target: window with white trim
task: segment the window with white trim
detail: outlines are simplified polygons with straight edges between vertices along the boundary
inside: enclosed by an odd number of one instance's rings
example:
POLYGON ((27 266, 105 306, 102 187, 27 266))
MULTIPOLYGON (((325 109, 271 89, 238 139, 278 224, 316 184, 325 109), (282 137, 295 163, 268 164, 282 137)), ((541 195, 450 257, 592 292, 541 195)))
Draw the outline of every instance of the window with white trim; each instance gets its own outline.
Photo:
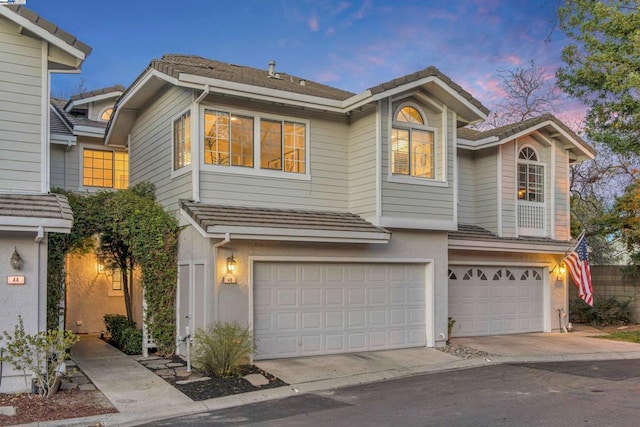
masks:
POLYGON ((246 173, 257 173, 272 174, 268 171, 278 171, 303 175, 307 173, 307 129, 308 125, 301 121, 282 119, 275 117, 232 112, 210 108, 204 108, 203 161, 204 165, 237 167, 237 166, 254 171, 246 173))
POLYGON ((111 117, 113 112, 113 108, 107 108, 102 112, 100 116, 100 120, 105 121, 109 121, 111 117))
POLYGON ((396 112, 393 121, 391 144, 391 169, 393 175, 403 175, 412 177, 433 179, 436 175, 435 168, 435 132, 427 127, 425 117, 413 106, 404 106, 396 112))
POLYGON ((227 112, 211 110, 205 110, 204 117, 205 134, 204 135, 204 163, 208 164, 228 166, 234 166, 253 167, 253 152, 254 140, 253 136, 254 128, 254 118, 237 115, 233 115, 227 112))
POLYGON ((526 201, 544 203, 544 166, 538 162, 538 154, 530 147, 525 147, 520 150, 518 158, 518 199, 526 201))
POLYGON ((191 163, 191 127, 190 112, 187 111, 173 122, 173 169, 177 170, 190 165, 191 163))
POLYGON ((101 150, 85 149, 83 151, 83 176, 82 181, 84 187, 92 187, 122 189, 128 188, 128 153, 124 152, 101 150))

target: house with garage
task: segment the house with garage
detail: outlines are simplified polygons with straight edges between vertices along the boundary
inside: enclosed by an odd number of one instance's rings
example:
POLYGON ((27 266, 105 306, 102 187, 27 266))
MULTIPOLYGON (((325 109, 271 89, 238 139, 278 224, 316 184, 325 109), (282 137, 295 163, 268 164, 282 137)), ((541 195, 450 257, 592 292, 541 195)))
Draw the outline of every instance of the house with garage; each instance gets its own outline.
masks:
MULTIPOLYGON (((13 331, 20 316, 23 320, 26 333, 33 334, 46 329, 47 283, 47 244, 49 233, 69 233, 73 222, 73 216, 66 197, 51 193, 49 123, 50 73, 79 72, 81 66, 91 49, 75 37, 22 6, 0 5, 0 260, 0 331, 13 331)), ((6 363, 0 373, 0 392, 5 393, 25 390, 24 372, 15 372, 6 363)))
MULTIPOLYGON (((128 188, 128 152, 126 147, 113 145, 108 147, 104 146, 104 133, 116 99, 126 90, 120 85, 75 94, 68 99, 50 98, 50 150, 51 187, 84 194, 128 188)), ((66 258, 66 281, 64 305, 64 324, 66 329, 76 333, 100 333, 105 331, 104 314, 126 314, 121 271, 110 271, 99 262, 95 252, 85 253, 71 253, 66 258)), ((142 295, 139 287, 135 285, 132 294, 132 304, 134 319, 138 325, 142 325, 142 295)))
POLYGON ((484 134, 465 129, 487 118, 487 107, 433 66, 355 94, 278 71, 274 61, 262 70, 188 55, 166 55, 152 62, 117 101, 105 137, 106 146, 128 146, 131 184, 148 180, 156 185, 158 201, 177 216, 184 227, 179 244, 177 307, 177 336, 183 336, 214 321, 238 321, 251 328, 257 347, 254 359, 277 358, 425 346, 442 346, 447 338, 448 317, 455 315, 458 335, 554 330, 552 320, 557 308, 567 310, 566 281, 555 269, 569 245, 568 164, 594 155, 588 145, 553 117, 484 134), (501 311, 503 317, 493 317, 493 309, 501 311))

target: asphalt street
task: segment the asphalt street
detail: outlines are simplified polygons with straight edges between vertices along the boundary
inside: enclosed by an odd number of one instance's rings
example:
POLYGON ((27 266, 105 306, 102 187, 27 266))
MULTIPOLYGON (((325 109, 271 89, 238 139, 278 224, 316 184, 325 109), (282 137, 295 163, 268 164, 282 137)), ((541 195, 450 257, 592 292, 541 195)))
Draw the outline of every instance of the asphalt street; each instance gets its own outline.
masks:
POLYGON ((614 361, 564 362, 491 366, 471 369, 422 375, 345 388, 314 394, 306 394, 293 397, 193 415, 145 424, 149 426, 186 425, 191 426, 386 426, 634 426, 640 425, 640 360, 620 360, 614 361))

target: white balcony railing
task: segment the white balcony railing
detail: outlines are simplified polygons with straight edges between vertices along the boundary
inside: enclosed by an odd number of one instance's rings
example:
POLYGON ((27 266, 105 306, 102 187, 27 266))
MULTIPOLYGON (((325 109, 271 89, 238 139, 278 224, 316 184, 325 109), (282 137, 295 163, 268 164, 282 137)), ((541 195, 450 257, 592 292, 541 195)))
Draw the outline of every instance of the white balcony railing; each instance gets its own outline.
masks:
POLYGON ((519 235, 524 236, 531 236, 542 237, 546 236, 546 225, 545 214, 546 208, 544 203, 524 201, 520 200, 518 202, 518 219, 519 235))

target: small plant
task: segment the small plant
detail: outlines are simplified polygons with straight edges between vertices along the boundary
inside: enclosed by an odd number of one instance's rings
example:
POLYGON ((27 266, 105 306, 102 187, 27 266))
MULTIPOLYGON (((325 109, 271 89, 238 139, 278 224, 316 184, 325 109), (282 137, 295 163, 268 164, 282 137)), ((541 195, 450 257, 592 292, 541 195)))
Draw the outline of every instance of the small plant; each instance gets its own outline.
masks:
POLYGON ((104 321, 107 331, 111 336, 114 342, 119 343, 122 341, 122 335, 126 329, 131 328, 131 327, 135 328, 135 322, 129 320, 126 316, 119 314, 106 314, 104 317, 104 321))
POLYGON ((194 337, 194 362, 207 376, 230 377, 237 373, 242 363, 247 363, 249 357, 255 348, 249 329, 241 326, 238 322, 227 323, 217 322, 208 326, 206 330, 198 329, 194 337))
POLYGON ((80 339, 70 331, 63 331, 52 329, 46 332, 42 331, 34 335, 26 334, 22 318, 20 315, 13 334, 3 330, 2 339, 6 340, 5 349, 1 360, 8 362, 17 370, 23 371, 25 378, 25 387, 30 388, 27 382, 28 374, 32 374, 35 385, 40 395, 50 398, 57 390, 61 378, 65 372, 64 360, 67 356, 67 351, 80 339))
POLYGON ((447 345, 450 344, 450 336, 451 338, 453 328, 456 322, 452 317, 448 317, 448 331, 446 343, 447 345))
POLYGON ((130 327, 121 332, 121 340, 119 343, 120 348, 124 353, 129 355, 140 354, 142 353, 142 341, 143 343, 142 331, 134 327, 130 327))

